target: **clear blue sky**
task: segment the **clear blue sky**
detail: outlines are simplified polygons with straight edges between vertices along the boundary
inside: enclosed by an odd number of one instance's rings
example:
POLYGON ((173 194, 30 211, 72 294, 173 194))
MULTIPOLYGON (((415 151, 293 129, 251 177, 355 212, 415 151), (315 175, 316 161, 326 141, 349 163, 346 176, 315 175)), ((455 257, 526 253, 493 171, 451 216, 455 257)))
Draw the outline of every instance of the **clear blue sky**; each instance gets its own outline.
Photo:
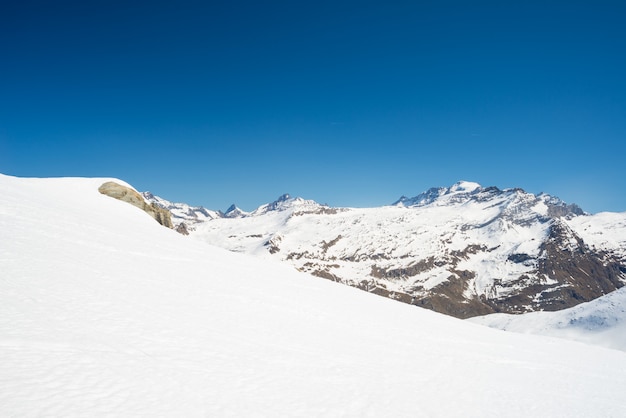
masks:
POLYGON ((535 193, 544 191, 580 205, 587 211, 626 211, 626 1, 429 1, 381 2, 304 1, 262 2, 243 1, 165 2, 100 1, 39 3, 26 1, 3 2, 0 6, 0 173, 21 176, 113 176, 168 199, 224 210, 233 202, 248 211, 286 192, 337 206, 373 206, 389 204, 403 194, 413 196, 432 186, 448 186, 461 179, 502 187, 520 187, 535 193))

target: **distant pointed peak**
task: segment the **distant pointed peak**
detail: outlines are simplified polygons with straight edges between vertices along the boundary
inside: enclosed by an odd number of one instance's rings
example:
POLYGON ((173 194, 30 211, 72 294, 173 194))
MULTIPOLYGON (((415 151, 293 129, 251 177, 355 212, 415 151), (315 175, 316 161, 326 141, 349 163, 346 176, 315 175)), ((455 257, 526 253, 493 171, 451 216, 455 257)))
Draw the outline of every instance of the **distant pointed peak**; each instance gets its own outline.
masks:
POLYGON ((409 201, 409 197, 402 195, 399 199, 392 204, 392 205, 397 206, 404 206, 405 203, 409 201))
POLYGON ((232 204, 223 215, 224 217, 229 218, 238 218, 245 217, 249 214, 243 211, 234 204, 232 204))
POLYGON ((292 198, 290 194, 286 193, 277 198, 278 199, 268 205, 268 210, 277 210, 282 207, 289 202, 297 199, 292 198))

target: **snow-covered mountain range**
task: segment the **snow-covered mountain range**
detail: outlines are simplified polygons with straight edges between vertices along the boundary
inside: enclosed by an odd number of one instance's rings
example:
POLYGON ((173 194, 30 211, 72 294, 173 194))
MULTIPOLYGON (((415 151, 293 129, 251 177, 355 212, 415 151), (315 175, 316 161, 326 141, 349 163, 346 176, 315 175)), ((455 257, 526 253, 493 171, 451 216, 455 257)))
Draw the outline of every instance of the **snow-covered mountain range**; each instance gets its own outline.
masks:
POLYGON ((224 213, 172 203, 144 192, 147 199, 171 210, 176 222, 185 226, 195 238, 234 251, 269 257, 291 264, 298 270, 343 283, 374 293, 462 318, 497 312, 517 313, 560 310, 597 298, 621 287, 626 283, 626 213, 585 214, 579 207, 547 194, 534 195, 521 189, 499 189, 495 187, 483 187, 476 183, 461 181, 449 187, 433 188, 412 198, 402 197, 392 205, 374 208, 332 208, 312 201, 286 195, 249 213, 243 212, 234 206, 224 213))
MULTIPOLYGON (((503 332, 396 302, 298 272, 289 265, 235 253, 178 234, 160 225, 142 208, 98 192, 102 185, 112 182, 131 188, 117 179, 24 179, 0 175, 0 417, 75 417, 148 416, 153 417, 318 416, 349 417, 408 416, 452 417, 548 416, 555 417, 622 416, 626 406, 623 390, 626 386, 626 353, 548 337, 503 332)), ((288 239, 292 222, 344 216, 352 211, 341 211, 334 215, 308 213, 315 205, 285 200, 283 209, 241 218, 241 222, 257 219, 274 220, 288 239), (308 208, 297 215, 295 207, 308 208)), ((241 245, 252 248, 252 238, 242 238, 241 245)), ((394 211, 409 213, 408 208, 395 207, 394 211)), ((230 220, 219 218, 201 225, 230 220)))

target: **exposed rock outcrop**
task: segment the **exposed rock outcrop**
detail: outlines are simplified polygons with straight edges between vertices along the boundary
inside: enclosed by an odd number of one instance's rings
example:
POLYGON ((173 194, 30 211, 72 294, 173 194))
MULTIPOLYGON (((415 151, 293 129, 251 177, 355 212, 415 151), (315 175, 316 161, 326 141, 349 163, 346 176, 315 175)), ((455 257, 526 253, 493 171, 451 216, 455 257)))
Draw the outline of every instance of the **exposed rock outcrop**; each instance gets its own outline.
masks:
POLYGON ((177 232, 183 235, 189 235, 189 231, 185 223, 183 222, 181 222, 175 229, 177 232))
POLYGON ((166 209, 160 207, 154 203, 148 204, 138 192, 130 188, 111 181, 109 181, 101 185, 98 190, 103 194, 128 203, 144 211, 156 220, 160 224, 169 228, 173 228, 171 217, 171 213, 166 209))

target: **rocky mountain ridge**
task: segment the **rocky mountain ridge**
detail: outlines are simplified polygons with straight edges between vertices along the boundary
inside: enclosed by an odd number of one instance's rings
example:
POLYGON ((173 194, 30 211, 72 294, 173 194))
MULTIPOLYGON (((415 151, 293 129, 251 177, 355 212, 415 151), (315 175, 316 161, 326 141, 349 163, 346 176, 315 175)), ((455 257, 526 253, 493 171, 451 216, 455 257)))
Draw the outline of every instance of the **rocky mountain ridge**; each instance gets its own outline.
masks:
POLYGON ((194 237, 234 251, 256 254, 289 263, 299 270, 357 287, 367 291, 462 318, 496 312, 519 313, 567 308, 596 298, 623 286, 626 282, 626 214, 616 214, 616 220, 601 225, 578 207, 546 194, 535 195, 519 189, 500 189, 469 182, 459 182, 450 187, 430 189, 413 198, 403 197, 390 206, 363 209, 333 208, 311 201, 286 195, 249 213, 241 212, 234 218, 220 212, 169 204, 174 218, 188 227, 194 237))

